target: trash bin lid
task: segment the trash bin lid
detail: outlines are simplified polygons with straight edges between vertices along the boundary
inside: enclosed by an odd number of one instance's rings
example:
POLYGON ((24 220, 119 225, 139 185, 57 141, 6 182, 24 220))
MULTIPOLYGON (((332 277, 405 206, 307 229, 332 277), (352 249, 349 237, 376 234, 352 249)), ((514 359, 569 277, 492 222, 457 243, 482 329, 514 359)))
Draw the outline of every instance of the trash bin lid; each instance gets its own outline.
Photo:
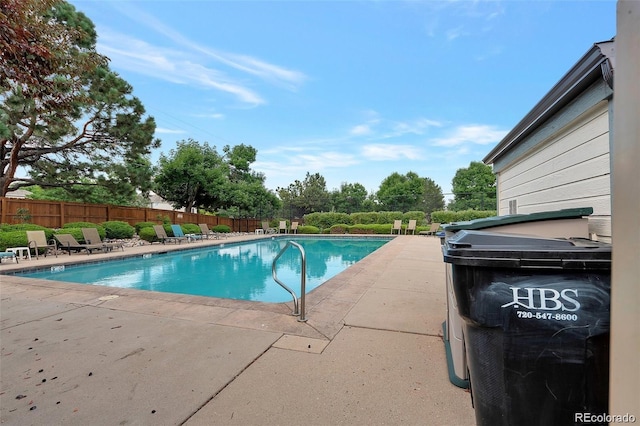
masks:
POLYGON ((581 270, 590 269, 611 269, 611 245, 586 239, 575 238, 567 239, 544 238, 525 235, 510 234, 471 230, 462 230, 456 234, 445 243, 443 249, 444 261, 451 264, 473 266, 482 266, 512 268, 577 269, 581 270))
POLYGON ((486 228, 506 225, 520 223, 564 219, 579 218, 593 214, 593 207, 585 207, 583 208, 578 208, 549 211, 526 214, 516 214, 512 215, 496 216, 468 221, 456 222, 447 225, 443 225, 443 229, 447 231, 472 230, 478 230, 486 228))

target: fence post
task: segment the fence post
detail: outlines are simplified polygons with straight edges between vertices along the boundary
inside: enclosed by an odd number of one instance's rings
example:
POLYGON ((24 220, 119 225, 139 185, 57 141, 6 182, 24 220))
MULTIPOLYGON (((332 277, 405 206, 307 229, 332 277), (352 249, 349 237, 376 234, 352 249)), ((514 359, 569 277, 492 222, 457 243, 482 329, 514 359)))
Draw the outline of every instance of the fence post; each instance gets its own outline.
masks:
POLYGON ((7 209, 8 209, 7 204, 7 200, 4 196, 1 201, 0 216, 0 223, 9 223, 6 221, 7 209))
POLYGON ((57 227, 61 229, 65 221, 64 219, 65 217, 65 204, 64 202, 60 202, 59 204, 60 208, 60 216, 59 218, 60 222, 57 227))

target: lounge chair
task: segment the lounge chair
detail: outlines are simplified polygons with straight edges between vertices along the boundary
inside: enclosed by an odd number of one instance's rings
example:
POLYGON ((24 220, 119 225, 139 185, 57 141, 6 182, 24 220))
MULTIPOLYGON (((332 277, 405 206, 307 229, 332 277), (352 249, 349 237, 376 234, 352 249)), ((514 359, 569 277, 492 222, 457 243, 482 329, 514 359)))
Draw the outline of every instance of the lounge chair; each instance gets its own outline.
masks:
POLYGON ((199 226, 201 230, 201 236, 204 238, 208 239, 211 237, 215 239, 220 239, 220 237, 219 233, 210 230, 207 224, 199 224, 199 226))
POLYGON ((410 231, 414 236, 416 228, 417 222, 417 220, 409 220, 408 226, 406 227, 405 231, 405 235, 410 231))
POLYGON ((153 228, 159 241, 163 244, 168 241, 172 241, 175 243, 179 243, 182 241, 187 239, 185 235, 185 237, 170 237, 167 235, 163 225, 154 225, 153 228))
POLYGON ((106 250, 110 251, 114 248, 119 248, 124 252, 124 243, 102 241, 96 228, 81 228, 84 237, 85 243, 90 244, 101 244, 105 246, 106 250))
POLYGON ((270 226, 268 221, 262 221, 262 228, 264 233, 267 234, 271 234, 276 233, 276 229, 271 227, 270 226))
POLYGON ((45 249, 44 254, 45 258, 51 251, 57 258, 57 243, 54 239, 47 241, 46 235, 43 230, 36 230, 34 231, 26 231, 28 243, 28 247, 34 249, 35 253, 37 259, 39 259, 39 249, 45 249))
POLYGON ((419 235, 433 235, 435 236, 439 229, 441 224, 439 223, 432 223, 429 230, 425 231, 420 231, 419 235))
POLYGON ((63 251, 68 251, 70 256, 72 251, 79 252, 85 250, 89 254, 96 250, 106 251, 108 249, 102 244, 81 244, 76 241, 74 237, 70 234, 57 234, 53 236, 59 241, 58 248, 63 251))
POLYGON ((391 234, 394 234, 394 232, 397 232, 398 235, 400 235, 402 227, 402 220, 394 220, 394 223, 392 228, 391 229, 391 234))
POLYGON ((183 238, 187 240, 187 242, 195 241, 197 238, 195 234, 190 234, 188 235, 184 234, 184 233, 180 225, 174 224, 171 225, 171 227, 175 238, 183 238))
POLYGON ((291 223, 290 232, 292 233, 296 233, 297 235, 298 224, 299 226, 298 222, 293 222, 291 223))
POLYGON ((16 256, 16 253, 11 251, 6 251, 4 252, 0 252, 0 264, 3 260, 7 259, 11 259, 15 261, 15 263, 19 263, 18 256, 16 256))
POLYGON ((288 229, 286 224, 286 220, 284 220, 279 222, 279 226, 278 233, 282 233, 280 232, 284 230, 285 235, 286 234, 288 233, 288 229))

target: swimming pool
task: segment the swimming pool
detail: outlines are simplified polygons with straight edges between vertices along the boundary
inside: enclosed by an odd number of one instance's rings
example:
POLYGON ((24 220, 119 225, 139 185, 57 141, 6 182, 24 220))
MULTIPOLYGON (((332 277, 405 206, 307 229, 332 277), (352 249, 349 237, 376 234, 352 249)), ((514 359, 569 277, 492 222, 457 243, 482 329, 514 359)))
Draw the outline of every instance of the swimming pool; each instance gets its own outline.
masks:
MULTIPOLYGON (((310 291, 376 250, 390 240, 389 238, 316 238, 306 237, 294 238, 289 237, 258 240, 248 242, 218 245, 161 254, 75 266, 53 267, 49 270, 18 274, 23 277, 123 288, 266 302, 283 302, 291 300, 291 295, 273 280, 271 268, 273 260, 288 241, 295 241, 305 249, 307 263, 306 274, 306 291, 310 291)), ((289 248, 277 262, 277 276, 299 296, 301 271, 300 254, 295 248, 289 248)))

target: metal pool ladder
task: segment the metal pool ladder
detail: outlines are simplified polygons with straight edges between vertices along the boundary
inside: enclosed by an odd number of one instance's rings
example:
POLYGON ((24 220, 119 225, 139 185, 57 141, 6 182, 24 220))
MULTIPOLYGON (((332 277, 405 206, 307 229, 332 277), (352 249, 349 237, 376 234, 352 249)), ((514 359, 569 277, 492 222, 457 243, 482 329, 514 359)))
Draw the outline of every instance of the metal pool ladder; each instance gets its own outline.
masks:
POLYGON ((305 315, 306 271, 306 256, 303 247, 299 244, 293 241, 288 241, 275 258, 272 264, 272 275, 274 280, 282 287, 290 293, 293 299, 294 307, 293 315, 299 316, 298 321, 303 322, 307 321, 305 315), (278 279, 276 271, 276 264, 278 260, 290 246, 294 246, 299 250, 301 257, 301 282, 300 287, 301 287, 299 300, 294 291, 278 279))

